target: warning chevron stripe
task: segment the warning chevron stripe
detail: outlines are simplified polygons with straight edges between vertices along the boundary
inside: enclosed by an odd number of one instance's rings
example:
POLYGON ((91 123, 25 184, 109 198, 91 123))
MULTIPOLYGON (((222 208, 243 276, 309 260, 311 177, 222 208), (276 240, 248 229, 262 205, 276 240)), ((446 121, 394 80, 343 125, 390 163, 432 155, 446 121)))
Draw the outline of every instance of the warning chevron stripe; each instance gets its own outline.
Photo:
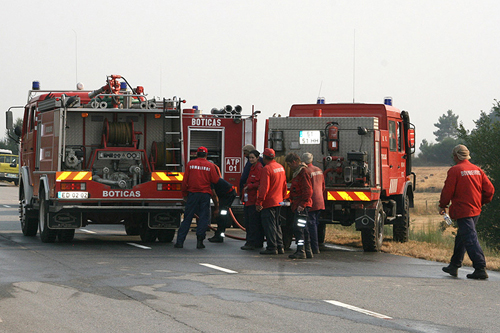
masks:
POLYGON ((92 172, 82 171, 80 172, 57 172, 56 175, 56 181, 61 182, 59 181, 78 180, 92 180, 92 172))
POLYGON ((166 175, 168 174, 165 172, 152 172, 151 176, 151 180, 154 181, 182 181, 183 179, 183 173, 178 173, 166 175))
POLYGON ((365 192, 355 191, 327 191, 327 200, 332 201, 371 201, 371 199, 365 192))

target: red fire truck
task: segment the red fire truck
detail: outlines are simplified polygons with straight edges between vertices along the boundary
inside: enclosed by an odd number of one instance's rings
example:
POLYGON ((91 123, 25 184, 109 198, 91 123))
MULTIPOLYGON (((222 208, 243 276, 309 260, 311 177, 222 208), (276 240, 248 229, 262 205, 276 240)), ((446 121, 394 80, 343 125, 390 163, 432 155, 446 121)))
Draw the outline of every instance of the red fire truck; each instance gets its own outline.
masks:
MULTIPOLYGON (((171 242, 179 225, 183 208, 181 185, 185 164, 201 144, 209 149, 209 159, 218 164, 224 177, 234 185, 238 185, 243 163, 242 146, 248 143, 255 144, 256 112, 244 117, 239 106, 213 110, 214 114, 203 115, 195 108, 181 110, 181 104, 186 102, 177 96, 169 99, 148 98, 142 86, 132 87, 126 79, 119 75, 109 75, 104 86, 94 91, 74 90, 40 90, 39 83, 35 81, 24 110, 23 127, 14 129, 20 137, 20 182, 19 193, 21 226, 24 236, 34 236, 39 232, 42 242, 72 241, 76 229, 91 224, 123 224, 128 235, 139 235, 144 242, 171 242)), ((12 111, 7 111, 8 128, 12 128, 12 111)))
MULTIPOLYGON (((409 118, 409 113, 393 107, 391 99, 387 99, 385 104, 305 104, 292 106, 288 117, 273 117, 266 120, 266 146, 276 150, 277 160, 285 166, 284 155, 294 152, 300 155, 305 152, 311 152, 314 157, 313 164, 321 168, 324 174, 326 187, 325 200, 326 209, 322 213, 320 222, 340 224, 346 226, 355 224, 356 230, 360 230, 364 251, 378 251, 382 245, 384 225, 393 224, 393 240, 404 242, 408 241, 409 223, 409 208, 413 206, 413 194, 415 186, 415 176, 411 168, 411 156, 414 152, 415 132, 409 118)), ((292 173, 286 172, 289 179, 292 173)))

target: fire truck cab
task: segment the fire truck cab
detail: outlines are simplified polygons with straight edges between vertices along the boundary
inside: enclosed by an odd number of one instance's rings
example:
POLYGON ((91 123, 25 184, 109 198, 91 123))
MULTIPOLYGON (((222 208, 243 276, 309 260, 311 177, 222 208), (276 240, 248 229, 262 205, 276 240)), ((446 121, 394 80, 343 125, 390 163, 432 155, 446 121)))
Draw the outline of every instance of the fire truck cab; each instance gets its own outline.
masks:
POLYGON ((411 156, 414 152, 414 127, 410 122, 408 112, 399 110, 388 103, 386 104, 305 104, 292 106, 288 117, 274 117, 268 119, 266 127, 267 145, 276 151, 278 161, 287 167, 283 156, 294 151, 300 156, 305 152, 313 153, 314 159, 313 164, 321 168, 324 174, 326 189, 324 196, 326 209, 322 213, 320 222, 340 224, 346 226, 355 224, 357 230, 361 231, 363 247, 365 251, 378 251, 382 245, 384 225, 392 223, 394 240, 404 242, 408 240, 409 224, 409 208, 413 206, 413 193, 415 186, 415 175, 411 169, 411 156))

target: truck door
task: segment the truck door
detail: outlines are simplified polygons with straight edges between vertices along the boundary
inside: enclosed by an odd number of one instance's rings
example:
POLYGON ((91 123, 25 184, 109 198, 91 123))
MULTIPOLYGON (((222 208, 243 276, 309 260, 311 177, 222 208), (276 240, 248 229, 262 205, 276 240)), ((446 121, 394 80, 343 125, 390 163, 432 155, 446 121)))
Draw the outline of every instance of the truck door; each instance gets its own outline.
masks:
POLYGON ((406 163, 404 149, 403 125, 401 120, 389 119, 388 130, 389 128, 389 152, 388 156, 390 184, 388 194, 391 195, 401 193, 405 181, 406 169, 406 163))

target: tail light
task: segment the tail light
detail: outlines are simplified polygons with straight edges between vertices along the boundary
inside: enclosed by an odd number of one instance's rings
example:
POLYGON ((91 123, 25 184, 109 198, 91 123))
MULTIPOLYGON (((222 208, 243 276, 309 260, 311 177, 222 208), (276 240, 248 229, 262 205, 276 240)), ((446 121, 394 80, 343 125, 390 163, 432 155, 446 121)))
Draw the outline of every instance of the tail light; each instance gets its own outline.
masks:
POLYGON ((157 183, 157 190, 160 191, 181 191, 181 183, 175 183, 169 182, 167 183, 157 183))
POLYGON ((61 182, 60 185, 60 189, 63 191, 82 191, 86 190, 86 183, 78 182, 61 182))

